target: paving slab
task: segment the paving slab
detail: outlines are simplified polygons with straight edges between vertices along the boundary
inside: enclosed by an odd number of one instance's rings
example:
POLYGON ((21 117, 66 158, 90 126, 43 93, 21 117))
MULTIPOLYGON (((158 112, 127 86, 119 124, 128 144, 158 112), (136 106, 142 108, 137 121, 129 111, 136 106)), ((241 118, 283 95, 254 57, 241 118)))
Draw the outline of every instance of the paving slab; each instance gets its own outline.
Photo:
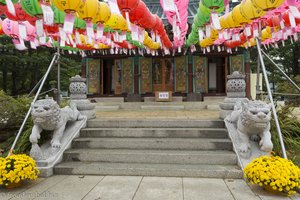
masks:
POLYGON ((168 178, 164 177, 144 177, 135 196, 132 200, 183 200, 182 182, 182 178, 176 178, 172 177, 168 178))
POLYGON ((49 188, 54 186, 68 177, 68 176, 63 175, 59 175, 57 176, 53 176, 42 181, 37 184, 33 187, 30 188, 25 191, 24 191, 18 195, 11 199, 14 200, 18 200, 16 199, 25 200, 30 200, 34 199, 38 197, 44 197, 48 196, 49 197, 53 196, 54 198, 60 194, 55 193, 51 194, 52 193, 46 193, 45 190, 46 192, 49 188))
POLYGON ((56 200, 80 200, 90 191, 105 177, 102 176, 68 176, 68 177, 54 186, 50 188, 45 191, 45 194, 52 194, 56 196, 54 197, 50 195, 45 197, 35 198, 36 199, 51 200, 55 199, 56 200))
POLYGON ((235 199, 236 200, 261 200, 258 195, 257 195, 254 193, 253 192, 249 186, 244 180, 240 179, 226 179, 225 182, 235 199))
POLYGON ((93 200, 97 199, 102 200, 132 200, 133 197, 137 190, 142 178, 141 176, 106 176, 103 180, 94 187, 83 199, 86 200, 93 200))
POLYGON ((35 186, 42 182, 46 180, 43 178, 38 178, 37 180, 33 181, 27 181, 27 180, 23 182, 22 186, 18 188, 8 189, 4 188, 0 188, 0 199, 3 200, 8 200, 13 198, 20 197, 26 191, 30 188, 35 186))
POLYGON ((228 188, 223 179, 211 179, 203 178, 199 179, 193 178, 183 178, 183 180, 184 200, 231 200, 235 200, 228 188))

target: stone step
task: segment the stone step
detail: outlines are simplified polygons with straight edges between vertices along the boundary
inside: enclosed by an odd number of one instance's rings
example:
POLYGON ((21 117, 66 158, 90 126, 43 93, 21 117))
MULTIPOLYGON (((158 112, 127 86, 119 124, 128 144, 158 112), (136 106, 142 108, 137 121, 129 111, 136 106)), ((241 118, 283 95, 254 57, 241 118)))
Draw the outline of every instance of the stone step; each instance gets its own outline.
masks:
POLYGON ((153 119, 143 119, 145 120, 135 119, 128 120, 124 119, 92 119, 94 120, 89 120, 87 123, 87 127, 90 128, 107 128, 105 127, 114 128, 145 128, 149 127, 156 128, 224 128, 225 126, 224 121, 222 120, 208 120, 186 119, 175 119, 171 120, 153 119))
POLYGON ((124 97, 94 97, 90 99, 92 99, 92 100, 98 103, 99 102, 115 102, 120 103, 124 102, 124 97))
POLYGON ((228 134, 226 128, 86 128, 81 130, 80 135, 82 137, 113 137, 148 138, 159 137, 164 138, 178 138, 176 137, 183 138, 228 138, 228 134))
POLYGON ((232 142, 228 139, 223 139, 191 138, 78 138, 74 140, 73 139, 72 148, 89 148, 120 149, 147 149, 168 150, 166 149, 173 150, 232 150, 232 142))
POLYGON ((99 162, 106 162, 129 163, 145 163, 158 164, 162 163, 167 164, 214 164, 232 165, 237 164, 237 157, 233 152, 229 151, 187 151, 165 150, 139 150, 117 149, 71 149, 64 153, 64 161, 99 162))
POLYGON ((95 109, 98 111, 115 111, 120 109, 120 106, 116 105, 112 106, 103 106, 97 105, 95 109))
POLYGON ((156 111, 165 110, 184 110, 185 108, 185 106, 183 105, 142 105, 141 108, 143 110, 158 110, 156 111))
POLYGON ((64 162, 54 167, 54 174, 79 175, 122 175, 145 176, 160 176, 183 177, 198 177, 213 178, 234 179, 238 179, 243 177, 243 172, 235 165, 191 165, 187 164, 183 165, 177 164, 152 164, 130 163, 117 163, 95 162, 64 162))

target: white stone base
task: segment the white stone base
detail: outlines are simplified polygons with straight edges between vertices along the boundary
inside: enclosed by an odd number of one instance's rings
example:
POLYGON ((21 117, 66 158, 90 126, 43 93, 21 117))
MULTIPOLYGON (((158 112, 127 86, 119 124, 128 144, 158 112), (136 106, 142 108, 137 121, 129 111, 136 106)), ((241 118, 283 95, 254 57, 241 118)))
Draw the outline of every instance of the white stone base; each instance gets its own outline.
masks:
POLYGON ((49 157, 47 159, 43 160, 36 160, 36 163, 40 172, 39 176, 42 177, 48 177, 52 175, 53 175, 53 167, 57 164, 61 162, 63 158, 63 154, 65 150, 69 149, 71 147, 71 143, 73 139, 79 136, 80 132, 80 130, 86 126, 86 123, 87 119, 85 116, 84 119, 79 121, 69 122, 68 123, 65 130, 64 134, 61 140, 61 148, 56 150, 57 149, 52 149, 51 144, 50 146, 50 141, 48 141, 40 147, 45 157, 49 157), (50 155, 51 157, 48 156, 50 155))

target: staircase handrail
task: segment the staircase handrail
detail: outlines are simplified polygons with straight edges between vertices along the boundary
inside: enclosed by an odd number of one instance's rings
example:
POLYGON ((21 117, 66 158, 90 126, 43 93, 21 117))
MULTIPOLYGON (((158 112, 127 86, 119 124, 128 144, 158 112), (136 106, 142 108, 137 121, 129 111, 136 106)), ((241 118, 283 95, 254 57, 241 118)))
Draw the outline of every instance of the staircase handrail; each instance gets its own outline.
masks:
MULTIPOLYGON (((49 74, 53 66, 55 61, 56 61, 59 56, 59 54, 57 51, 54 55, 52 60, 45 74, 37 92, 31 104, 35 103, 35 102, 39 96, 40 93, 49 74)), ((30 105, 30 107, 25 117, 19 130, 11 148, 8 155, 9 156, 13 154, 13 151, 20 136, 28 119, 31 112, 32 107, 30 105)))

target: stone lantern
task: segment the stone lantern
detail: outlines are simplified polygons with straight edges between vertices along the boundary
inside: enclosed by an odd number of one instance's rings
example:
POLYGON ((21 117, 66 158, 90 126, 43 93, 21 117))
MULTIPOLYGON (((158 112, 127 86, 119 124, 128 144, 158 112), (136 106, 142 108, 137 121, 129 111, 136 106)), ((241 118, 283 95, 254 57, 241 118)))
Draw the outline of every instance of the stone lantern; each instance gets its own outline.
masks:
POLYGON ((71 102, 76 104, 77 106, 77 108, 81 114, 87 116, 88 121, 90 119, 96 118, 95 109, 95 105, 90 102, 87 98, 86 92, 87 88, 85 83, 86 79, 84 78, 82 78, 78 75, 76 75, 76 76, 69 79, 70 81, 71 82, 69 87, 70 93, 71 102))
POLYGON ((237 101, 245 101, 249 100, 246 97, 246 91, 245 93, 246 88, 245 75, 237 71, 234 71, 232 74, 227 76, 227 80, 228 79, 226 87, 227 91, 227 96, 224 100, 224 102, 220 104, 220 111, 219 115, 221 119, 223 119, 234 110, 234 106, 237 101))

